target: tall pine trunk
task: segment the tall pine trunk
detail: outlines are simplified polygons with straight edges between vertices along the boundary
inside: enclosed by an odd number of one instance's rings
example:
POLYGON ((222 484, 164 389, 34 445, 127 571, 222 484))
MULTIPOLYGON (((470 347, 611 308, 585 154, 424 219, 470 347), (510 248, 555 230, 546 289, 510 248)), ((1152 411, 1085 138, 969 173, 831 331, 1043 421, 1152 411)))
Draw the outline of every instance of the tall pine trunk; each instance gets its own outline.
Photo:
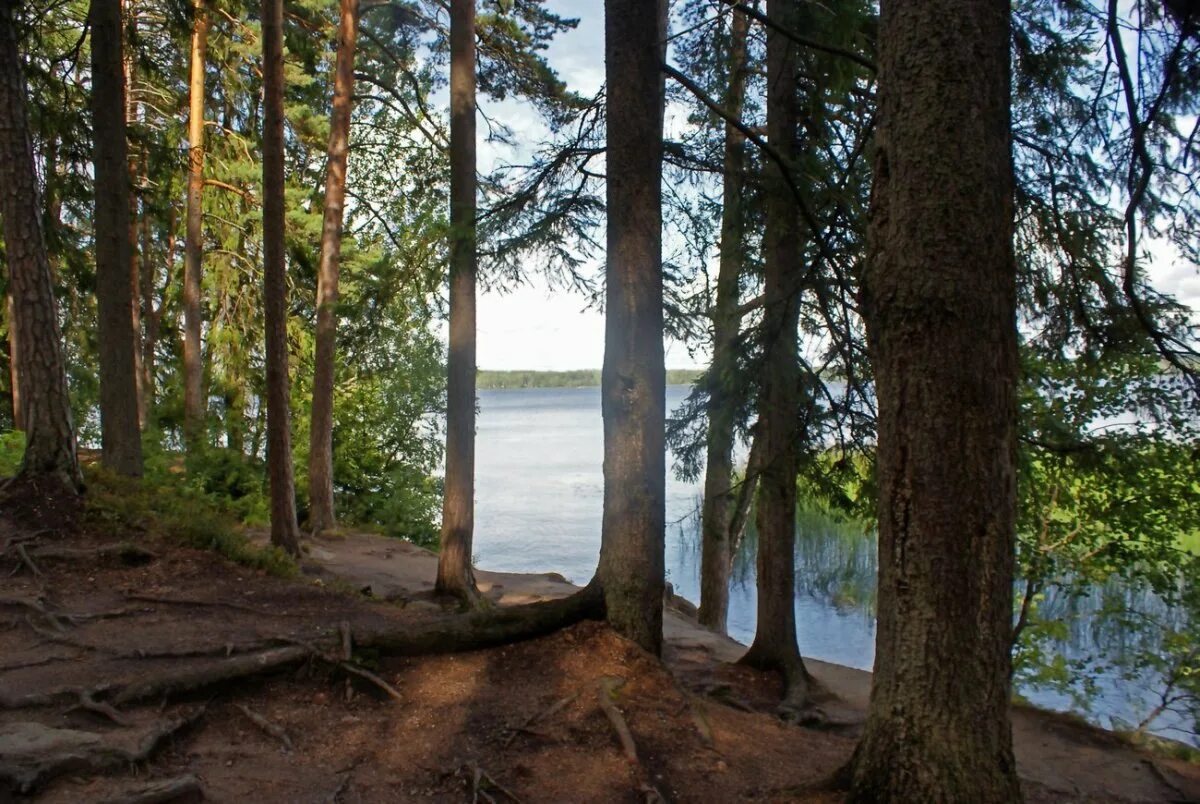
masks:
POLYGON ((605 0, 605 53, 607 98, 607 240, 605 344, 601 391, 604 435, 604 495, 599 578, 603 587, 608 622, 620 633, 655 654, 661 653, 664 580, 665 478, 665 381, 663 335, 663 283, 661 249, 661 179, 664 91, 663 60, 666 29, 666 0, 605 0))
POLYGON ((3 219, 11 308, 9 325, 21 346, 15 358, 21 396, 18 404, 26 435, 26 449, 20 475, 56 477, 68 488, 78 489, 83 486, 77 459, 62 347, 62 340, 45 241, 32 144, 25 105, 28 98, 15 28, 13 3, 0 3, 0 215, 3 219))
MULTIPOLYGON (((762 321, 764 352, 756 446, 762 450, 756 518, 757 545, 757 626, 754 641, 742 661, 750 666, 781 671, 786 683, 785 705, 802 706, 807 696, 807 678, 797 643, 795 613, 795 544, 799 430, 799 369, 797 348, 800 274, 802 254, 796 202, 783 173, 794 163, 798 119, 797 98, 797 50, 791 39, 773 28, 767 30, 767 137, 787 167, 772 162, 767 171, 766 226, 764 234, 764 312, 762 321)), ((790 29, 795 25, 797 0, 767 0, 767 15, 790 29)))
POLYGON ((204 437, 206 398, 203 386, 203 369, 201 349, 201 334, 202 326, 201 295, 203 244, 203 174, 205 155, 204 111, 205 107, 205 69, 209 23, 205 0, 194 0, 189 83, 189 148, 183 289, 184 345, 183 353, 184 379, 185 436, 190 446, 204 437))
POLYGON ((285 185, 283 36, 283 0, 262 0, 262 21, 264 104, 263 139, 263 239, 267 401, 267 458, 271 505, 271 543, 294 555, 299 555, 299 534, 296 510, 290 435, 290 384, 288 366, 287 322, 288 310, 285 241, 285 185))
MULTIPOLYGON (((701 525, 700 623, 721 633, 726 633, 733 536, 730 530, 735 494, 732 488, 734 429, 740 395, 736 376, 737 348, 741 317, 737 312, 744 248, 742 197, 744 192, 746 165, 744 135, 727 121, 724 132, 723 189, 720 250, 716 301, 713 316, 713 356, 710 370, 705 480, 701 525)), ((729 61, 729 82, 724 107, 732 116, 741 118, 746 86, 748 17, 735 10, 732 15, 729 61)))
POLYGON ((141 338, 135 336, 132 312, 136 297, 130 270, 130 193, 126 131, 125 81, 120 0, 92 0, 89 10, 92 77, 91 105, 93 118, 95 211, 94 215, 100 382, 100 403, 102 459, 106 466, 125 475, 140 476, 142 469, 137 356, 141 338))
POLYGON ((474 514, 476 336, 476 226, 475 13, 474 0, 451 0, 451 117, 450 148, 451 172, 449 330, 446 467, 440 551, 436 584, 438 593, 451 594, 469 603, 478 595, 471 566, 474 514))
POLYGON ((358 7, 358 0, 341 0, 325 191, 323 225, 318 274, 315 358, 311 417, 309 471, 310 512, 309 525, 315 534, 336 524, 333 491, 333 462, 332 449, 336 332, 336 308, 338 300, 339 267, 350 133, 358 7))
POLYGON ((851 767, 852 802, 944 801, 1009 802, 1020 800, 1009 721, 1015 492, 1016 353, 1009 61, 1010 3, 1000 0, 882 0, 880 33, 879 110, 864 313, 878 396, 879 558, 878 630, 871 705, 863 738, 851 767))
POLYGON ((18 367, 20 358, 20 347, 19 336, 15 322, 15 314, 14 295, 11 278, 6 294, 6 319, 8 332, 11 416, 14 430, 24 430, 22 417, 23 409, 18 367))
MULTIPOLYGON (((145 180, 144 146, 138 148, 138 153, 128 153, 128 172, 130 189, 128 239, 131 292, 131 315, 134 338, 134 374, 137 397, 137 414, 140 430, 146 427, 146 414, 143 357, 142 313, 140 300, 141 276, 141 261, 145 260, 139 241, 139 221, 146 219, 145 205, 141 203, 141 191, 145 180)), ((133 131, 138 122, 139 111, 136 96, 137 68, 127 46, 123 54, 123 67, 126 91, 125 123, 127 135, 133 131)), ((124 30, 128 32, 128 43, 134 42, 137 35, 139 18, 136 3, 123 1, 126 11, 124 30)))

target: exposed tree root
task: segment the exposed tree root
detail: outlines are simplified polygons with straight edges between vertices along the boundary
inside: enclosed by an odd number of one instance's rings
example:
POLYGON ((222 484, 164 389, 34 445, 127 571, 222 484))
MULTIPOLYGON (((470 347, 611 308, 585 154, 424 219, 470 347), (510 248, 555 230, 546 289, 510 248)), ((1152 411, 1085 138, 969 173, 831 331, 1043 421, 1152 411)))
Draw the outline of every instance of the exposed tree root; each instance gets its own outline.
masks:
POLYGON ((530 730, 534 723, 550 717, 564 709, 580 696, 580 692, 575 692, 555 702, 548 708, 529 717, 522 725, 511 728, 510 733, 502 743, 506 747, 511 744, 519 733, 525 733, 538 735, 541 733, 530 730))
POLYGON ((144 784, 115 796, 101 800, 98 804, 185 804, 202 801, 204 797, 203 788, 198 778, 191 774, 184 775, 148 784, 144 784))
POLYGON ((157 554, 140 546, 127 542, 123 542, 98 546, 94 548, 75 548, 48 546, 34 548, 31 555, 39 559, 50 561, 72 561, 83 560, 94 561, 99 559, 118 558, 129 564, 139 564, 150 563, 158 558, 157 554))
POLYGON ((130 593, 123 596, 126 600, 170 605, 224 608, 253 614, 257 616, 282 617, 289 617, 300 616, 291 613, 276 611, 225 601, 215 601, 196 598, 176 598, 143 594, 130 593))
POLYGON ((288 751, 293 751, 293 743, 286 730, 281 726, 273 722, 244 705, 235 703, 235 707, 260 730, 280 741, 288 751))
POLYGON ((16 543, 15 550, 21 562, 30 570, 34 577, 40 580, 45 576, 37 564, 31 558, 23 543, 16 543))
POLYGON ((0 726, 0 779, 6 780, 17 792, 27 794, 48 780, 65 773, 101 771, 149 759, 164 740, 192 723, 204 713, 203 707, 184 717, 164 720, 139 733, 133 729, 104 733, 52 728, 34 722, 10 723, 0 726))
POLYGON ((601 708, 616 732, 626 758, 630 764, 639 764, 636 746, 631 732, 622 714, 613 701, 617 691, 624 683, 623 679, 603 676, 597 684, 597 699, 601 708))

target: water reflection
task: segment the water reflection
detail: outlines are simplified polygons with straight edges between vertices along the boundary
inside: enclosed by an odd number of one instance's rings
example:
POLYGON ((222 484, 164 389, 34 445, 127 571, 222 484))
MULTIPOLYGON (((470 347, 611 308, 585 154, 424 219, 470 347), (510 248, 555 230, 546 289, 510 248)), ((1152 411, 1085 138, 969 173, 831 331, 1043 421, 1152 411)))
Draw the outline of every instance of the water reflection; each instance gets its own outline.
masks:
MULTIPOLYGON (((595 568, 599 550, 602 503, 602 429, 599 388, 523 389, 481 392, 477 444, 476 559, 482 568, 522 572, 560 572, 575 583, 587 582, 595 568)), ((816 511, 805 511, 797 517, 797 617, 799 642, 803 655, 868 670, 874 662, 876 549, 874 534, 862 525, 835 521, 816 511)), ((1096 660, 1112 665, 1135 646, 1131 632, 1098 614, 1117 601, 1160 617, 1178 617, 1147 591, 1125 588, 1115 581, 1072 596, 1050 589, 1040 608, 1043 615, 1065 624, 1049 648, 1066 661, 1096 660)), ((1103 724, 1137 722, 1149 708, 1160 680, 1149 672, 1129 679, 1114 671, 1100 672, 1089 700, 1081 701, 1059 690, 1024 683, 1019 691, 1039 705, 1063 709, 1089 704, 1092 718, 1103 724)), ((667 573, 678 594, 698 602, 699 553, 698 538, 699 485, 667 477, 667 573)), ((748 644, 756 627, 752 527, 735 564, 729 619, 730 635, 748 644)), ((678 407, 689 389, 679 386, 668 388, 668 410, 678 407)))

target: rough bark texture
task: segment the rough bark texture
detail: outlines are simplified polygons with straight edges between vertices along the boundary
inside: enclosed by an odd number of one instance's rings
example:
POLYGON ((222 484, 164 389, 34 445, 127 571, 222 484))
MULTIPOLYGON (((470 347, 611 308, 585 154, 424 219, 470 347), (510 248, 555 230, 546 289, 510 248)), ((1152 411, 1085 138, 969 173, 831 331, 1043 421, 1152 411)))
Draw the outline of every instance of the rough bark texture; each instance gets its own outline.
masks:
POLYGON ((271 504, 271 543, 294 555, 299 555, 299 531, 297 522, 290 436, 290 387, 288 365, 287 320, 288 315, 285 241, 283 19, 283 0, 262 0, 262 21, 264 102, 263 143, 263 237, 267 396, 267 457, 271 504))
POLYGON ((864 311, 878 394, 879 594, 876 660, 868 723, 851 769, 853 802, 1013 802, 1020 798, 1012 751, 1009 715, 1015 489, 1015 399, 1016 371, 1015 268, 1012 248, 1013 188, 1009 135, 1009 4, 1003 0, 883 0, 879 82, 880 108, 864 311))
POLYGON ((93 116, 95 209, 94 213, 100 383, 100 403, 102 458, 105 465, 122 474, 138 476, 142 473, 141 432, 138 418, 137 353, 141 338, 135 338, 132 311, 136 296, 130 270, 130 193, 126 131, 125 83, 120 0, 92 0, 89 10, 92 77, 91 106, 93 116))
POLYGON ((339 267, 351 119, 354 62, 357 31, 358 0, 341 0, 325 191, 322 235, 318 274, 315 356, 310 435, 309 477, 310 511, 309 525, 314 533, 336 525, 333 491, 333 461, 332 448, 336 331, 336 308, 338 300, 339 267))
POLYGON ((193 0, 194 18, 191 40, 189 91, 189 166, 188 171, 183 293, 184 333, 184 381, 185 435, 191 443, 204 436, 205 400, 201 346, 202 315, 201 311, 203 185, 203 172, 205 153, 204 111, 205 103, 205 69, 209 21, 204 0, 193 0))
POLYGON ((6 293, 6 319, 8 330, 9 352, 9 361, 11 412, 13 430, 24 430, 22 419, 22 403, 18 365, 20 357, 20 349, 19 336, 15 324, 14 299, 10 280, 10 286, 6 293))
POLYGON ((666 28, 666 3, 659 0, 605 0, 605 50, 607 93, 607 242, 605 346, 601 390, 604 434, 604 495, 599 576, 604 590, 608 622, 620 633, 655 654, 661 653, 664 574, 665 482, 665 388, 661 246, 661 178, 664 78, 661 68, 666 28))
POLYGON ((476 586, 471 566, 474 516, 476 329, 476 226, 475 13, 474 0, 451 0, 451 218, 446 469, 440 551, 436 587, 438 593, 451 594, 469 602, 476 598, 476 586))
POLYGON ((43 221, 26 110, 27 95, 15 31, 13 3, 0 3, 0 201, 12 305, 9 323, 22 346, 16 357, 16 371, 20 378, 22 416, 27 444, 21 473, 26 476, 47 475, 58 477, 71 488, 81 488, 82 480, 78 466, 57 311, 42 226, 43 221))
MULTIPOLYGON (((799 417, 797 336, 799 303, 798 278, 801 267, 801 242, 796 205, 780 165, 771 162, 767 170, 763 330, 764 356, 756 444, 762 451, 756 519, 758 538, 757 561, 757 625, 754 641, 742 661, 749 665, 782 671, 787 687, 786 700, 789 705, 801 705, 807 696, 806 675, 797 644, 795 613, 795 538, 796 480, 798 469, 799 417)), ((796 96, 797 46, 784 35, 770 28, 767 32, 767 138, 788 165, 794 160, 798 115, 796 96)), ((768 0, 767 15, 790 28, 795 24, 796 0, 768 0)))
MULTIPOLYGON (((706 463, 701 532, 702 539, 699 620, 702 624, 721 633, 726 633, 733 538, 730 528, 735 494, 732 489, 734 428, 740 394, 736 376, 737 345, 741 316, 737 313, 744 243, 741 200, 745 183, 745 137, 734 125, 726 123, 724 132, 723 191, 720 250, 716 300, 713 315, 713 347, 706 447, 706 463)), ((724 105, 731 115, 740 117, 743 109, 747 74, 747 44, 748 18, 736 10, 732 16, 729 60, 730 80, 724 105)))
MULTIPOLYGON (((134 373, 137 398, 137 416, 140 430, 146 427, 146 414, 143 359, 142 314, 140 300, 141 276, 141 263, 147 259, 139 242, 139 221, 147 220, 140 196, 146 167, 144 146, 137 154, 128 153, 129 199, 129 219, 128 234, 131 320, 134 340, 134 373)), ((126 132, 138 124, 138 104, 135 97, 136 91, 137 68, 130 54, 126 51, 123 55, 123 67, 126 90, 126 132)), ((132 2, 122 2, 126 9, 125 21, 131 42, 136 35, 139 19, 137 6, 132 2)))

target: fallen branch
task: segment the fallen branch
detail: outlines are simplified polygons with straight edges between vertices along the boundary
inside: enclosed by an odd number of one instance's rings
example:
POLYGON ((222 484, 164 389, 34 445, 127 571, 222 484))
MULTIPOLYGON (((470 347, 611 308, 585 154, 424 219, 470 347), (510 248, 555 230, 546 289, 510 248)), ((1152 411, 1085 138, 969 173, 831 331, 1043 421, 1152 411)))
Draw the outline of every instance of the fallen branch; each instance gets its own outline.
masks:
POLYGON ((160 675, 134 682, 120 689, 112 698, 114 703, 121 704, 187 692, 250 676, 260 675, 287 667, 308 658, 312 653, 307 649, 296 645, 247 654, 237 655, 220 661, 169 669, 160 675))
POLYGON ((111 544, 103 545, 93 548, 76 548, 48 546, 36 548, 32 551, 32 555, 40 559, 51 560, 73 560, 107 558, 115 556, 127 561, 140 561, 148 563, 157 559, 158 554, 134 544, 125 542, 111 544))
POLYGON ((123 596, 128 600, 171 605, 226 608, 254 614, 260 616, 288 617, 297 615, 288 612, 272 611, 227 601, 215 601, 193 598, 174 598, 132 593, 128 593, 123 596))
POLYGON ((492 789, 506 797, 511 801, 520 804, 520 800, 516 795, 500 784, 477 763, 472 762, 467 765, 472 774, 472 802, 477 803, 481 798, 488 802, 495 802, 495 798, 486 791, 485 784, 492 789))
POLYGON ((81 709, 102 715, 118 725, 132 727, 135 723, 110 704, 94 700, 93 691, 80 691, 78 702, 72 709, 81 709))
POLYGON ((400 692, 382 678, 372 672, 348 662, 336 662, 337 666, 349 673, 369 681, 397 701, 403 703, 404 699, 400 692))
POLYGON ((22 563, 28 567, 33 575, 39 580, 44 577, 42 571, 32 559, 22 543, 16 543, 15 549, 22 563))
POLYGON ((265 717, 255 712, 245 705, 235 703, 234 706, 256 726, 269 735, 279 740, 289 752, 293 750, 293 744, 290 737, 284 728, 272 722, 265 717))
POLYGON ((542 734, 531 730, 531 726, 538 721, 552 716, 562 710, 576 699, 580 693, 575 692, 555 702, 548 708, 531 716, 521 725, 513 728, 503 744, 505 748, 512 743, 518 733, 528 733, 538 735, 542 734))
POLYGON ((617 690, 622 686, 625 680, 612 677, 602 677, 599 681, 597 687, 597 699, 602 710, 607 717, 617 734, 626 758, 632 764, 639 764, 635 743, 631 732, 622 714, 613 701, 617 690))

